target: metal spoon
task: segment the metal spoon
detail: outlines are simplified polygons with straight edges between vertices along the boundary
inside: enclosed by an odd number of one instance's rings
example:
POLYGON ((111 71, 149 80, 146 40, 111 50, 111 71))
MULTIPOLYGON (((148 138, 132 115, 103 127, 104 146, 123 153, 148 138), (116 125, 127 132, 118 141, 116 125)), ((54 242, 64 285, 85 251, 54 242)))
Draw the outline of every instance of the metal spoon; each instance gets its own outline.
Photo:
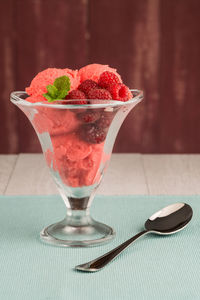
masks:
POLYGON ((169 235, 177 232, 181 230, 188 224, 192 217, 193 213, 192 208, 188 204, 182 203, 175 203, 164 208, 155 213, 146 221, 145 226, 145 230, 137 234, 117 247, 105 254, 87 263, 76 266, 74 269, 87 272, 95 272, 100 270, 113 260, 124 250, 132 243, 137 239, 142 236, 148 233, 152 233, 162 235, 169 235))

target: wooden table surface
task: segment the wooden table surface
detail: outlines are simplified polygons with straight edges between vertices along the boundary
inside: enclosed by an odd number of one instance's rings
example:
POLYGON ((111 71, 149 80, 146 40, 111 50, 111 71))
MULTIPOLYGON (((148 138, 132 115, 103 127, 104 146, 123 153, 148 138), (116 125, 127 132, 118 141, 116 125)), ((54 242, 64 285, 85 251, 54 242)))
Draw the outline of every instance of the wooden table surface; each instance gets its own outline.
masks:
MULTIPOLYGON (((113 154, 108 170, 101 185, 98 190, 98 194, 111 195, 133 194, 154 195, 158 194, 179 195, 185 195, 200 194, 200 155, 151 155, 129 154, 113 154)), ((52 194, 56 194, 57 190, 46 165, 42 154, 22 154, 18 155, 0 155, 0 194, 11 195, 22 195, 31 194, 35 195, 52 194)))

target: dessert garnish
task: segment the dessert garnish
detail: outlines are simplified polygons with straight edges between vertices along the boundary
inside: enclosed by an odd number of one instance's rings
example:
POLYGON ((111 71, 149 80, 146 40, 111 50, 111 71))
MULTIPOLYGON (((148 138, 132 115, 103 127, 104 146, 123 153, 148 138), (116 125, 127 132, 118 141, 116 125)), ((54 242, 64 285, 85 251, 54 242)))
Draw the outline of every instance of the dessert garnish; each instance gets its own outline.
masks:
POLYGON ((46 85, 47 93, 43 94, 43 96, 49 101, 47 102, 52 102, 56 100, 64 99, 68 94, 70 90, 70 79, 69 77, 64 75, 55 79, 53 84, 46 85))
POLYGON ((62 69, 50 68, 38 73, 32 81, 30 87, 26 88, 26 91, 29 96, 26 100, 33 103, 37 102, 46 101, 51 103, 58 100, 77 100, 75 101, 67 101, 66 104, 76 104, 80 105, 93 103, 87 99, 96 100, 114 100, 126 102, 132 98, 132 94, 128 87, 123 82, 120 75, 118 74, 116 70, 106 65, 92 64, 79 69, 81 70, 62 69))

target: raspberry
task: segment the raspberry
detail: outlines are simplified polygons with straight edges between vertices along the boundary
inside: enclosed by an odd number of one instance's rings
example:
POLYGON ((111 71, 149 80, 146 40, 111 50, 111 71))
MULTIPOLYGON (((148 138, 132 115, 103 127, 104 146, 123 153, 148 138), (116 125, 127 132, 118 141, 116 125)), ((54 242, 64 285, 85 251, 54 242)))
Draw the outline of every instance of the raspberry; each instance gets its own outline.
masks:
POLYGON ((73 100, 77 99, 80 100, 78 99, 83 99, 82 101, 68 102, 68 104, 87 104, 87 101, 85 101, 86 97, 84 93, 84 92, 77 90, 73 90, 67 95, 66 99, 75 99, 73 100))
POLYGON ((81 130, 81 134, 80 134, 83 140, 89 143, 94 144, 98 144, 102 143, 105 139, 106 138, 106 134, 105 130, 104 130, 96 125, 92 124, 87 124, 83 126, 82 126, 81 130))
POLYGON ((89 79, 84 81, 79 85, 78 89, 83 92, 87 95, 88 95, 88 94, 91 89, 95 89, 98 88, 98 84, 94 81, 89 79))
POLYGON ((112 96, 112 99, 115 100, 123 101, 124 102, 129 100, 130 98, 130 93, 129 89, 126 85, 119 83, 118 84, 114 84, 110 86, 109 86, 108 90, 109 90, 112 96))
POLYGON ((87 111, 80 113, 77 115, 78 119, 85 123, 94 123, 96 121, 100 118, 100 113, 96 111, 91 110, 87 110, 87 111))
POLYGON ((100 76, 98 83, 99 86, 103 88, 106 88, 113 84, 117 84, 121 82, 120 81, 116 74, 112 73, 113 72, 105 71, 107 72, 103 72, 100 76))
POLYGON ((89 91, 88 96, 89 99, 97 99, 108 100, 112 100, 112 96, 111 96, 110 92, 105 89, 93 89, 89 91))
POLYGON ((98 127, 103 128, 107 128, 109 127, 111 123, 113 118, 113 114, 109 112, 109 113, 104 112, 101 116, 97 121, 96 123, 98 127))

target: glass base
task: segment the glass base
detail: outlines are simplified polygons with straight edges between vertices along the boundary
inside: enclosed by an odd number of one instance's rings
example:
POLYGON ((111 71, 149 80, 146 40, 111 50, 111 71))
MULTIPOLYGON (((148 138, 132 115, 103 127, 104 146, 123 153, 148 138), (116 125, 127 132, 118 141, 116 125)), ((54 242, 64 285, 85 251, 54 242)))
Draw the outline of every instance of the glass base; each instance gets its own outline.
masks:
POLYGON ((69 247, 89 247, 105 243, 113 239, 115 235, 115 231, 110 227, 102 223, 98 222, 94 220, 88 215, 84 211, 84 216, 80 214, 80 210, 78 213, 76 210, 76 217, 74 214, 70 216, 68 214, 63 221, 53 224, 43 229, 40 234, 41 239, 45 242, 51 244, 58 246, 69 247))

